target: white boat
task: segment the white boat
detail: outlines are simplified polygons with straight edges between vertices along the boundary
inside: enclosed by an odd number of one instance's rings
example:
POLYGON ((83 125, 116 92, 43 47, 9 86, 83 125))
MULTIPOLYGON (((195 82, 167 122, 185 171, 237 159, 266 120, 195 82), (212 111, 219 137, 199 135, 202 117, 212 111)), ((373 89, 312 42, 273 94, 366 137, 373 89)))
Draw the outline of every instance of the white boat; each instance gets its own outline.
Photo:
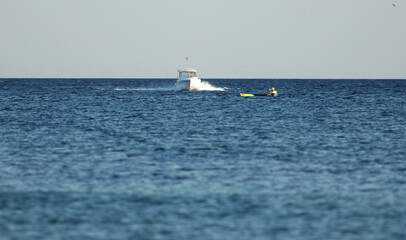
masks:
POLYGON ((176 85, 179 90, 194 90, 198 88, 201 84, 201 79, 198 78, 197 72, 195 69, 191 68, 184 68, 186 69, 182 69, 178 70, 178 76, 177 80, 176 85))

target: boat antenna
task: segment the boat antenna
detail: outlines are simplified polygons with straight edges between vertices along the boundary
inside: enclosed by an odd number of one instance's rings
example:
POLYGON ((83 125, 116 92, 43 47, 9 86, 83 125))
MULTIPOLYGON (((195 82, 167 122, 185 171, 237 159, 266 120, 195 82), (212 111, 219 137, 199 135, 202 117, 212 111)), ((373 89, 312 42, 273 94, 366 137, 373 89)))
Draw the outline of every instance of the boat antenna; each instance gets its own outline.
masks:
POLYGON ((186 61, 186 68, 189 68, 189 56, 187 56, 185 57, 186 61))

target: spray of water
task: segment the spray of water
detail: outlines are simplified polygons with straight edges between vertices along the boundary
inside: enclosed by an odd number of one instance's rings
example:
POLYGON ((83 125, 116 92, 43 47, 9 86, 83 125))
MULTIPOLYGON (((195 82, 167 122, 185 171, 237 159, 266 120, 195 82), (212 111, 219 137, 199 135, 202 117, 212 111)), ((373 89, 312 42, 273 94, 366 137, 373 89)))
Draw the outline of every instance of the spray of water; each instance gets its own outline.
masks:
POLYGON ((175 87, 157 87, 155 88, 115 88, 112 90, 117 91, 172 91, 176 90, 175 87))
MULTIPOLYGON (((173 91, 180 90, 176 84, 174 86, 170 87, 166 87, 146 88, 115 88, 112 90, 119 91, 173 91)), ((224 88, 214 86, 207 82, 203 81, 200 82, 191 89, 191 91, 224 91, 228 89, 226 87, 222 87, 224 88)))
POLYGON ((224 91, 227 89, 225 88, 216 87, 207 82, 203 81, 200 82, 200 83, 195 86, 190 90, 195 91, 224 91))
MULTIPOLYGON (((223 87, 225 88, 216 87, 207 82, 203 81, 202 81, 198 83, 194 83, 193 87, 189 90, 194 91, 224 91, 228 88, 223 87)), ((175 89, 180 90, 182 89, 178 87, 176 83, 174 86, 175 89)))

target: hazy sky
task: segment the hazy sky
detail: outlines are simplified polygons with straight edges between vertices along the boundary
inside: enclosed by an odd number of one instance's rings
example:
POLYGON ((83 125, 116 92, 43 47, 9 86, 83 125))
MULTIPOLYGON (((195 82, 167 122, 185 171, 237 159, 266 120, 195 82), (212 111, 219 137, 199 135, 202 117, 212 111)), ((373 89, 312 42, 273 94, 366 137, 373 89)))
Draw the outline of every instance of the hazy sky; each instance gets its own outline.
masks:
POLYGON ((406 0, 211 0, 0 0, 0 77, 34 77, 79 78, 83 77, 130 78, 176 78, 177 69, 185 65, 185 56, 191 57, 190 65, 197 68, 201 78, 406 78, 406 0))

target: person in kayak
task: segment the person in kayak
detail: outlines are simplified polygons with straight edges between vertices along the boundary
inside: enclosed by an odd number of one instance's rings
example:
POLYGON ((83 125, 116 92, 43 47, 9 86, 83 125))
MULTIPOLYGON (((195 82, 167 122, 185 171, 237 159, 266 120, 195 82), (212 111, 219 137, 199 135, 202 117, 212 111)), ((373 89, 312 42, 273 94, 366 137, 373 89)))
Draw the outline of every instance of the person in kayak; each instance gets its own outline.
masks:
POLYGON ((269 94, 273 96, 277 96, 278 94, 274 87, 272 87, 272 88, 268 90, 268 94, 269 94))

